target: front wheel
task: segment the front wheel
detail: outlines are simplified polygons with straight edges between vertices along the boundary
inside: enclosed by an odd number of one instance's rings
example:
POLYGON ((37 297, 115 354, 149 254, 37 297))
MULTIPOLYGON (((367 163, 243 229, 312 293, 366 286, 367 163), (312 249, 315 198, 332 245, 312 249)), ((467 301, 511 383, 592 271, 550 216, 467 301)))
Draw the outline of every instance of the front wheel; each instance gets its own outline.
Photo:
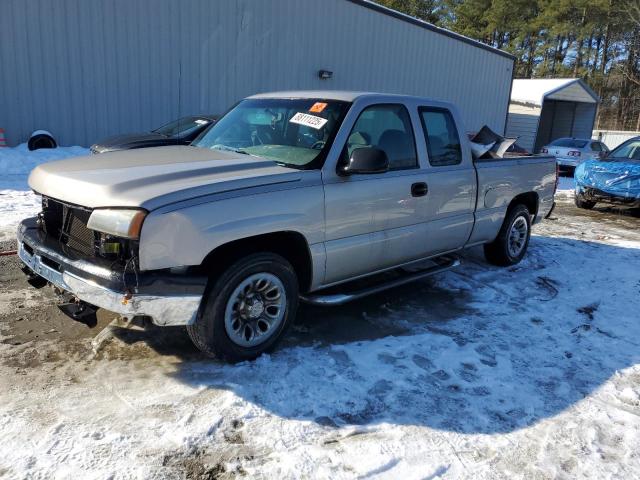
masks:
POLYGON ((263 353, 274 348, 294 319, 298 304, 298 281, 294 270, 290 263, 279 255, 268 253, 257 253, 249 256, 235 263, 214 280, 203 300, 203 307, 194 324, 186 327, 194 344, 202 351, 209 356, 233 362, 254 359, 263 353))
POLYGON ((510 266, 519 263, 524 256, 528 247, 531 233, 531 222, 529 210, 523 205, 516 205, 508 211, 502 226, 496 239, 492 242, 484 246, 484 251, 487 261, 495 265, 502 266, 510 266))

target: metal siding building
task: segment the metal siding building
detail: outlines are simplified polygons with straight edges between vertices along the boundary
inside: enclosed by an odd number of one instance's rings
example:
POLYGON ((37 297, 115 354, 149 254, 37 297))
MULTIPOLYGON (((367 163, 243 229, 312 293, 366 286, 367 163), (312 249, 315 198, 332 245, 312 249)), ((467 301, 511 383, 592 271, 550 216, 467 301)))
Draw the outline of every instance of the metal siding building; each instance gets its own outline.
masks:
POLYGON ((518 145, 536 154, 544 146, 557 138, 570 137, 591 139, 599 98, 581 79, 518 79, 513 81, 513 86, 506 132, 507 136, 518 138, 518 145))
POLYGON ((5 129, 10 146, 25 141, 34 129, 49 129, 61 145, 87 145, 109 134, 149 130, 185 114, 221 113, 243 97, 265 91, 297 89, 347 89, 412 94, 455 102, 462 112, 468 130, 476 130, 486 123, 497 132, 504 132, 514 60, 510 55, 362 0, 247 0, 225 1, 197 0, 4 0, 0 24, 0 127, 5 129), (322 80, 317 76, 320 69, 333 71, 332 79, 322 80))

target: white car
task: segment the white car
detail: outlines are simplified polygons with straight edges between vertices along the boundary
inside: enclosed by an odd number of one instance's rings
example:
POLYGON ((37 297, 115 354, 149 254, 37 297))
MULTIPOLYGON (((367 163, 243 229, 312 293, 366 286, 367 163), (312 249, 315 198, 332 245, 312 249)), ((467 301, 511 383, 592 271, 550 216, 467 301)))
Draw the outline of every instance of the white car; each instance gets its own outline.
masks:
POLYGON ((581 163, 587 160, 598 160, 604 158, 609 151, 608 147, 602 142, 597 140, 573 138, 559 138, 548 145, 542 148, 541 153, 551 155, 555 157, 560 170, 572 172, 581 163))

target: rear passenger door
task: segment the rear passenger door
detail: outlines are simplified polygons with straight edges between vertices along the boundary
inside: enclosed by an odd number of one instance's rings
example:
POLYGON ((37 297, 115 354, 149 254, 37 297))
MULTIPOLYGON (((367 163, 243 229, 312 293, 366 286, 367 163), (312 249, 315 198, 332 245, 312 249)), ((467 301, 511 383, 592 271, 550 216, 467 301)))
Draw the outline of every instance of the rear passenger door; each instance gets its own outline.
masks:
POLYGON ((428 228, 426 242, 429 256, 460 248, 466 244, 473 227, 477 185, 476 174, 469 152, 464 152, 460 137, 463 133, 459 132, 452 112, 445 108, 428 106, 418 108, 429 163, 428 185, 429 189, 428 200, 425 205, 428 228))

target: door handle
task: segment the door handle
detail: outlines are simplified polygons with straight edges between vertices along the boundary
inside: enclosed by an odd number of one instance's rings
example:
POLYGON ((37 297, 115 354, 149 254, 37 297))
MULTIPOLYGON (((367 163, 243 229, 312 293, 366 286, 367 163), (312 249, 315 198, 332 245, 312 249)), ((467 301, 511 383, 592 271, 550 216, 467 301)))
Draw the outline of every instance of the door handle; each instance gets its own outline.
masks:
POLYGON ((420 182, 412 184, 411 189, 411 195, 414 197, 419 197, 427 195, 428 191, 428 187, 427 183, 423 182, 420 182))

